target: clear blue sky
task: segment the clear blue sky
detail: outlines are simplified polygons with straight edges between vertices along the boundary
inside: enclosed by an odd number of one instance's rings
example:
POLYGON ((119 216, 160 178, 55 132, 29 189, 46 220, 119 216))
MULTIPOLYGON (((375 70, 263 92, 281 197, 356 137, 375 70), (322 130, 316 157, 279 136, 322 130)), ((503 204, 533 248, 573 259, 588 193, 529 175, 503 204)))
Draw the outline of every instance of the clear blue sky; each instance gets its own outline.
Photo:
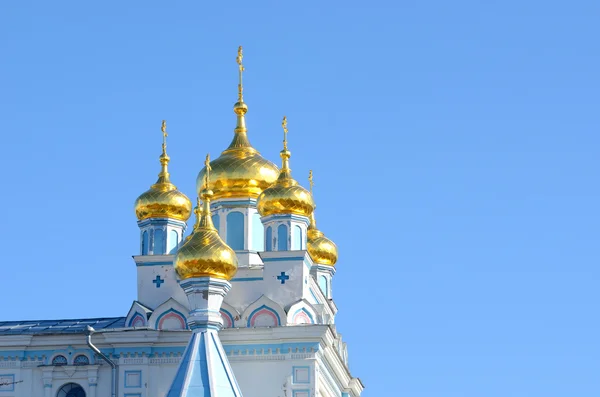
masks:
POLYGON ((310 2, 5 1, 0 7, 0 95, 3 177, 0 198, 3 283, 1 293, 3 319, 40 319, 125 315, 136 294, 136 272, 131 256, 138 251, 138 230, 132 207, 135 198, 155 181, 159 166, 161 119, 168 119, 172 178, 181 190, 193 198, 196 176, 208 151, 215 157, 230 141, 235 123, 232 105, 236 98, 236 48, 245 46, 245 97, 250 109, 247 117, 251 141, 263 154, 278 163, 282 115, 288 115, 293 175, 304 183, 310 167, 315 171, 318 226, 337 243, 341 254, 334 282, 338 329, 349 344, 351 371, 367 385, 364 396, 457 397, 596 397, 600 395, 599 245, 600 3, 595 1, 428 1, 310 2))

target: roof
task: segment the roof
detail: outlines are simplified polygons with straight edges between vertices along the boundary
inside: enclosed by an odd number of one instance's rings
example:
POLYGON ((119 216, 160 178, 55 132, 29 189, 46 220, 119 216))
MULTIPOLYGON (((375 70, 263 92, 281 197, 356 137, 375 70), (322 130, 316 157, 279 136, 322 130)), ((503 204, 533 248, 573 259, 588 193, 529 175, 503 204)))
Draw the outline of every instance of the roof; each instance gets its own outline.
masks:
POLYGON ((125 327, 125 321, 126 317, 112 317, 108 318, 74 319, 52 320, 26 321, 0 321, 0 336, 5 335, 29 335, 52 334, 79 333, 85 333, 88 325, 92 326, 95 330, 99 330, 115 328, 121 328, 125 327))

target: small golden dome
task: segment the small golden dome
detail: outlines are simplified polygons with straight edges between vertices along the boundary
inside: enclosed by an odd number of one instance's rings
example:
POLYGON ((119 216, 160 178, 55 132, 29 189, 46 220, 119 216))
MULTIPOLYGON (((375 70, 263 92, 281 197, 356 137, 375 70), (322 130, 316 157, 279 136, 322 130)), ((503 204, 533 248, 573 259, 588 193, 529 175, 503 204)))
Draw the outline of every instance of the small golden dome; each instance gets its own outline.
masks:
POLYGON ((181 279, 185 279, 197 277, 212 277, 230 280, 236 274, 238 265, 237 257, 234 251, 222 240, 214 226, 211 219, 210 202, 213 192, 207 189, 205 183, 205 189, 201 191, 202 203, 202 207, 200 210, 200 201, 198 198, 198 206, 195 211, 197 218, 195 226, 192 234, 178 250, 174 263, 175 271, 181 279))
POLYGON ((284 117, 283 125, 284 129, 284 148, 280 153, 282 160, 282 166, 277 181, 270 187, 262 192, 258 198, 257 205, 258 210, 262 217, 274 214, 293 214, 310 217, 314 209, 314 202, 312 196, 306 189, 299 185, 297 181, 292 178, 289 166, 289 159, 291 154, 287 149, 287 119, 284 117))
POLYGON ((163 151, 160 157, 161 169, 156 183, 151 186, 149 190, 141 194, 136 200, 134 206, 136 215, 139 221, 150 218, 170 218, 185 221, 189 219, 192 209, 192 204, 188 197, 184 194, 177 190, 176 186, 170 182, 170 175, 168 171, 168 165, 170 158, 166 153, 166 124, 163 120, 163 151))
MULTIPOLYGON (((237 117, 237 123, 234 132, 234 137, 228 148, 216 159, 210 163, 211 175, 209 188, 214 192, 213 200, 235 197, 257 198, 260 193, 275 182, 279 171, 276 165, 264 158, 260 154, 249 142, 245 122, 245 115, 249 108, 243 100, 241 79, 243 70, 241 48, 239 49, 237 61, 239 65, 240 81, 238 88, 238 101, 234 106, 234 112, 237 117)), ((197 189, 199 194, 203 187, 206 166, 199 173, 197 179, 197 189)))
POLYGON ((310 216, 311 223, 307 232, 307 249, 311 257, 315 263, 325 265, 334 266, 338 258, 337 246, 320 231, 316 228, 316 224, 314 218, 314 213, 310 216))
MULTIPOLYGON (((338 254, 337 247, 334 242, 327 238, 321 231, 317 229, 314 212, 309 216, 310 224, 307 231, 307 249, 311 257, 315 263, 325 265, 334 266, 338 258, 338 254)), ((313 184, 314 186, 312 170, 309 173, 309 181, 312 197, 313 184)))

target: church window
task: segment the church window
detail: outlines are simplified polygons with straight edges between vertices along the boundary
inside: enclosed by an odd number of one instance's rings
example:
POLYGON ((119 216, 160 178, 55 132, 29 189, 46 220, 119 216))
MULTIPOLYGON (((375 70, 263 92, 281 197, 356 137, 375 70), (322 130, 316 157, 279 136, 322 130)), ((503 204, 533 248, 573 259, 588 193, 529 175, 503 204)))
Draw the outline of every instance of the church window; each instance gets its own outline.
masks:
POLYGON ((227 223, 227 244, 234 250, 244 250, 244 214, 237 211, 233 211, 228 214, 226 219, 227 223))
POLYGON ((83 388, 79 385, 75 383, 67 383, 61 387, 57 394, 57 397, 86 397, 86 394, 83 388))
POLYGON ((169 235, 168 244, 168 248, 167 253, 174 253, 172 252, 176 249, 178 242, 178 234, 176 230, 170 230, 169 235))
POLYGON ((52 360, 52 365, 58 366, 61 365, 67 365, 68 363, 66 357, 62 355, 56 355, 52 360))
POLYGON ((300 226, 296 225, 293 227, 292 242, 292 250, 301 250, 302 248, 302 230, 300 226))
POLYGON ((264 228, 260 219, 260 214, 254 213, 252 217, 252 241, 253 249, 257 251, 264 251, 265 247, 264 228))
POLYGON ((321 275, 320 277, 319 275, 319 286, 321 290, 326 298, 329 298, 328 285, 328 281, 326 277, 326 276, 321 275))
POLYGON ((269 225, 266 230, 266 236, 265 240, 266 246, 266 251, 272 251, 273 249, 273 243, 272 238, 273 240, 272 233, 272 229, 269 225))
POLYGON ((73 362, 74 365, 78 366, 85 365, 89 365, 89 358, 85 355, 81 354, 76 356, 73 362))
POLYGON ((165 253, 164 244, 165 243, 164 238, 164 233, 162 229, 156 229, 154 233, 154 241, 153 254, 157 255, 159 254, 163 254, 165 253))
POLYGON ((147 255, 148 253, 148 232, 146 231, 144 231, 142 235, 142 255, 147 255))
POLYGON ((288 250, 287 241, 288 243, 287 234, 287 226, 282 224, 278 226, 277 233, 277 250, 280 251, 284 251, 288 250))

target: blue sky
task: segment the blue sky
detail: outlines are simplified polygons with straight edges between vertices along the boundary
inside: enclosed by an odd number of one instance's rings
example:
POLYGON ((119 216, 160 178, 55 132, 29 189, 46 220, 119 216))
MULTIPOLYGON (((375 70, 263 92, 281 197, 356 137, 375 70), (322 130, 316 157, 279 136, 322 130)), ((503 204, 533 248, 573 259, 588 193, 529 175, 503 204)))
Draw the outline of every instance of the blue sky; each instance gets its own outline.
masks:
POLYGON ((1 246, 4 277, 2 319, 38 319, 125 315, 136 294, 136 272, 131 256, 138 251, 138 230, 132 207, 135 198, 155 181, 159 168, 161 119, 168 120, 172 180, 190 197, 207 151, 215 158, 229 143, 236 120, 231 107, 236 98, 236 48, 244 45, 245 93, 250 141, 267 157, 277 162, 281 143, 280 117, 288 115, 292 173, 302 183, 313 168, 319 227, 339 245, 340 259, 334 282, 338 329, 349 344, 351 371, 367 385, 364 396, 457 397, 600 396, 599 252, 599 210, 600 2, 515 1, 289 2, 140 2, 11 1, 1 4, 0 96, 3 169, 1 246))

